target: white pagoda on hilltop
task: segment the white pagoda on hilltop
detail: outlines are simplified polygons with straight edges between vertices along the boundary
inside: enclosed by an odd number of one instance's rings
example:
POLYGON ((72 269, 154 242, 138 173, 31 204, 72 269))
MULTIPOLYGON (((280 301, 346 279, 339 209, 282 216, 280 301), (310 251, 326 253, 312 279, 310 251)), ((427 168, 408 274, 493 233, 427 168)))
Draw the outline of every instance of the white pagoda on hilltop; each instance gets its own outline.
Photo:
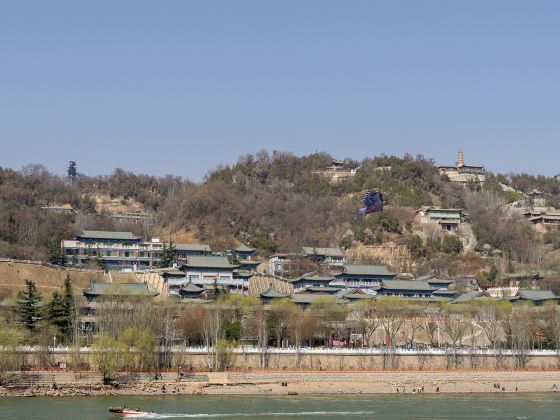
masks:
POLYGON ((451 182, 458 182, 466 185, 469 182, 474 181, 484 183, 486 171, 484 166, 478 165, 466 165, 464 161, 464 155, 462 150, 460 147, 458 151, 457 161, 455 166, 447 165, 440 166, 438 167, 440 175, 447 175, 451 182))

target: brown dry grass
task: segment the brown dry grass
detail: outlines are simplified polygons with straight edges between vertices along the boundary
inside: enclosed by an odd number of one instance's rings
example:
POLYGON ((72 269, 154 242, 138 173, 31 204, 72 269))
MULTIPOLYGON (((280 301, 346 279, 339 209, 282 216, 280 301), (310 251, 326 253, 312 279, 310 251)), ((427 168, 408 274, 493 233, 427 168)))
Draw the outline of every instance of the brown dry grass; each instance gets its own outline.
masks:
MULTIPOLYGON (((33 280, 36 284, 40 293, 44 295, 49 295, 58 288, 62 287, 67 274, 70 275, 74 288, 74 293, 79 294, 84 289, 90 286, 91 281, 103 281, 107 279, 101 270, 92 270, 60 269, 22 262, 14 262, 0 261, 0 288, 4 297, 13 297, 18 291, 24 289, 26 279, 33 280)), ((138 281, 135 274, 131 273, 112 273, 112 280, 115 282, 133 282, 138 281)))
POLYGON ((110 196, 102 194, 94 194, 93 197, 96 203, 95 206, 97 212, 105 212, 111 214, 130 212, 144 212, 145 210, 144 206, 140 203, 130 198, 125 200, 121 197, 111 198, 110 196))

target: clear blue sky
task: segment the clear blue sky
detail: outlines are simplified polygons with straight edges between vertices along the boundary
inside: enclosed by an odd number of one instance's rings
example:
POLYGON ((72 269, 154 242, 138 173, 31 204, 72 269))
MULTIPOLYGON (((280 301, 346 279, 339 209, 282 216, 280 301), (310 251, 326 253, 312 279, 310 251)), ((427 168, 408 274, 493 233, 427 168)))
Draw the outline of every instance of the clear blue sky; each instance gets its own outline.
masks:
POLYGON ((57 173, 64 173, 68 160, 77 160, 79 171, 90 174, 109 173, 116 167, 151 174, 172 173, 197 180, 217 164, 233 162, 242 154, 264 148, 306 154, 320 149, 340 158, 388 154, 421 153, 441 163, 455 163, 457 147, 462 145, 467 163, 484 164, 493 171, 542 173, 550 176, 560 171, 560 1, 317 1, 209 1, 33 1, 0 1, 0 165, 17 168, 29 163, 41 163, 57 173))

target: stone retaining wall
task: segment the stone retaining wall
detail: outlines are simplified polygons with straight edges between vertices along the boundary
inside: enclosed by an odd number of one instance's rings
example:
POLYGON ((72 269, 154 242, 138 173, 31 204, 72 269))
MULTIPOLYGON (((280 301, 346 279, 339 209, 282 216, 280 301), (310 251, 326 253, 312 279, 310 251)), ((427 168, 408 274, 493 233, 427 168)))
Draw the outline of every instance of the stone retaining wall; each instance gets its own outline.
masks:
MULTIPOLYGON (((530 369, 547 370, 560 368, 560 356, 543 355, 518 357, 507 355, 496 356, 492 355, 453 355, 381 354, 332 354, 310 353, 297 355, 293 353, 266 353, 262 355, 258 353, 226 353, 219 357, 221 366, 228 370, 241 370, 245 371, 253 369, 288 370, 341 371, 358 371, 396 369, 402 370, 483 369, 530 369)), ((209 363, 210 358, 208 354, 201 352, 184 352, 173 353, 171 366, 180 366, 183 371, 206 371, 212 367, 209 363)), ((52 366, 57 366, 61 362, 65 362, 69 369, 77 356, 64 352, 48 353, 47 359, 52 366)), ((22 365, 34 369, 40 367, 39 360, 45 360, 45 355, 40 356, 35 353, 22 354, 22 365)), ((91 367, 90 360, 91 353, 80 353, 79 358, 82 366, 91 367)))

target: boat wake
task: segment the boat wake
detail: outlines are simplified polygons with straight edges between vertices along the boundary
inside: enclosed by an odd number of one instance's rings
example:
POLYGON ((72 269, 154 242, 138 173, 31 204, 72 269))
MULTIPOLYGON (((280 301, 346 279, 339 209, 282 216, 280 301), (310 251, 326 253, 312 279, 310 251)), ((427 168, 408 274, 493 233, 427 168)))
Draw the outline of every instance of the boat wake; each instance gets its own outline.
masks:
MULTIPOLYGON (((304 412, 273 412, 251 413, 214 413, 195 413, 191 414, 183 413, 148 413, 142 416, 142 418, 156 418, 160 419, 167 418, 206 418, 210 419, 215 418, 226 418, 230 417, 241 418, 268 417, 284 417, 307 416, 327 416, 331 417, 336 416, 358 416, 371 415, 375 414, 375 411, 306 411, 304 412)), ((139 417, 136 415, 133 417, 139 417)))

